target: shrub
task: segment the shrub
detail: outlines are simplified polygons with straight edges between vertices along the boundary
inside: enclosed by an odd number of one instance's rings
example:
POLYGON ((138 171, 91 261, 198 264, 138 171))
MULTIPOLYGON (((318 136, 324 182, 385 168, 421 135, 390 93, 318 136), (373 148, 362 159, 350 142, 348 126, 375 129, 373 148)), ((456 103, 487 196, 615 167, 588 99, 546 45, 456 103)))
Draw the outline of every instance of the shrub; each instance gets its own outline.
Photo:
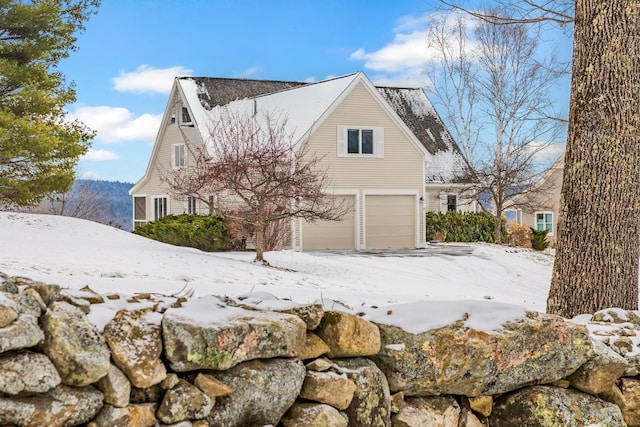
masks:
POLYGON ((208 252, 223 251, 232 249, 231 238, 224 221, 221 217, 217 216, 195 215, 184 214, 178 216, 170 215, 136 228, 132 233, 166 243, 179 246, 192 247, 208 252))
MULTIPOLYGON (((451 211, 444 213, 430 211, 426 213, 426 224, 425 228, 427 241, 432 240, 437 240, 449 242, 487 242, 491 243, 495 242, 494 233, 494 217, 490 214, 486 212, 461 212, 451 211)), ((503 239, 506 240, 507 235, 504 219, 503 222, 503 239)))
POLYGON ((541 251, 546 249, 549 245, 549 243, 546 239, 549 230, 537 230, 530 227, 531 239, 531 247, 535 250, 541 251))
POLYGON ((527 248, 532 248, 531 234, 528 227, 522 224, 518 224, 514 221, 510 221, 507 226, 508 230, 508 243, 509 245, 527 248))

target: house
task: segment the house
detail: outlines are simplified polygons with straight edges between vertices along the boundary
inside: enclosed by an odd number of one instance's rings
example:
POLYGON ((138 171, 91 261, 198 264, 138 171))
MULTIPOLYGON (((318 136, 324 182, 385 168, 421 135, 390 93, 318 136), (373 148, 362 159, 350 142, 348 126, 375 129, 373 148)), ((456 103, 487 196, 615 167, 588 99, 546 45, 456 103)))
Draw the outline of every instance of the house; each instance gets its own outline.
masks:
POLYGON ((516 221, 514 222, 538 230, 548 229, 547 239, 552 245, 556 243, 557 231, 557 224, 560 206, 560 197, 563 177, 564 163, 564 154, 562 154, 537 182, 532 187, 532 191, 526 192, 515 197, 508 203, 510 207, 505 210, 505 215, 508 221, 516 221))
POLYGON ((315 83, 198 77, 177 77, 174 82, 146 172, 130 191, 133 198, 134 227, 158 219, 168 214, 193 213, 206 213, 207 209, 192 198, 186 201, 173 200, 159 177, 163 167, 189 167, 189 145, 202 146, 206 143, 210 126, 221 108, 275 109, 285 113, 296 138, 309 146, 309 152, 322 156, 334 185, 327 192, 349 204, 353 209, 339 221, 311 223, 296 219, 292 224, 290 247, 296 250, 353 249, 420 247, 425 245, 424 210, 474 210, 475 204, 465 199, 462 193, 471 176, 467 163, 422 89, 408 88, 376 87, 362 72, 351 74, 315 83))

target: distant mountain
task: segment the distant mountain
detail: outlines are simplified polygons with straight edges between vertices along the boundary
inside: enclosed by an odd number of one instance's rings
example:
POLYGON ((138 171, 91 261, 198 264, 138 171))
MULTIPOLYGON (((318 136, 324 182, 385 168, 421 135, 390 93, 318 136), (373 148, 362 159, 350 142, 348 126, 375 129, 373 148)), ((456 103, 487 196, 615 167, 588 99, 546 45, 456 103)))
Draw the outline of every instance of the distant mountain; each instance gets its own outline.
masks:
POLYGON ((77 180, 73 187, 85 185, 90 183, 93 190, 99 192, 104 199, 106 210, 104 214, 104 223, 127 231, 131 231, 133 227, 132 220, 132 202, 131 197, 128 193, 129 189, 132 188, 133 184, 124 182, 114 181, 92 180, 77 180))

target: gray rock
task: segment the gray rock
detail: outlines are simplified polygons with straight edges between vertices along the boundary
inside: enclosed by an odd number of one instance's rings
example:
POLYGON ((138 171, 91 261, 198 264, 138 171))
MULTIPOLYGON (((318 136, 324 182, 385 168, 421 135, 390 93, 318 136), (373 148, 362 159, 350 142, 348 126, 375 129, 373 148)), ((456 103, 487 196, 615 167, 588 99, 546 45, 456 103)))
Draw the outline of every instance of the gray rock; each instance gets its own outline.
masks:
POLYGON ((397 414, 392 417, 392 422, 394 427, 417 427, 421 426, 438 427, 457 427, 458 425, 461 411, 458 403, 454 398, 446 396, 435 396, 433 397, 412 397, 407 399, 402 407, 397 414))
POLYGON ((202 369, 226 370, 244 361, 255 359, 283 357, 295 357, 303 346, 306 338, 306 324, 297 316, 278 313, 254 311, 224 305, 215 297, 204 297, 199 299, 185 303, 182 308, 166 310, 162 323, 163 334, 166 356, 173 370, 179 372, 202 369))
POLYGON ((158 407, 156 415, 160 421, 167 424, 171 424, 194 419, 203 419, 207 417, 211 410, 211 401, 209 397, 197 387, 184 380, 180 380, 176 386, 171 389, 167 390, 162 401, 158 407))
POLYGON ((26 285, 26 287, 35 290, 41 297, 46 306, 48 306, 56 301, 60 301, 60 297, 61 287, 55 284, 46 284, 42 282, 30 280, 26 285))
POLYGON ((282 419, 281 424, 285 427, 348 427, 348 421, 347 416, 330 405, 311 403, 295 403, 289 410, 282 419))
POLYGON ((335 365, 340 372, 345 374, 357 387, 350 405, 345 411, 348 417, 350 427, 386 427, 390 425, 391 403, 389 388, 384 374, 371 360, 362 358, 336 360, 335 365))
POLYGON ((8 326, 14 321, 18 318, 18 310, 15 303, 2 292, 0 292, 0 329, 8 326))
POLYGON ((285 359, 269 359, 267 360, 255 360, 243 363, 225 371, 209 373, 214 377, 234 390, 232 395, 216 398, 216 403, 208 418, 211 427, 231 427, 276 425, 285 413, 294 403, 301 389, 305 376, 305 367, 299 360, 285 359))
POLYGON ((129 405, 131 390, 131 383, 121 370, 116 367, 115 365, 111 364, 107 375, 102 378, 96 383, 96 387, 103 393, 105 403, 115 407, 123 408, 129 405))
MULTIPOLYGON (((382 339, 382 348, 379 354, 372 358, 388 378, 390 388, 393 392, 402 391, 408 396, 440 395, 444 394, 463 395, 471 397, 504 393, 528 385, 549 383, 570 375, 592 356, 592 345, 586 327, 569 322, 559 317, 527 311, 527 316, 504 323, 500 329, 489 331, 474 329, 465 325, 465 318, 439 328, 417 333, 407 332, 397 326, 378 324, 382 339)), ((477 316, 491 316, 490 311, 485 313, 478 311, 477 316)))
POLYGON ((156 404, 146 404, 132 405, 122 408, 112 406, 105 404, 100 412, 95 418, 93 422, 96 427, 151 427, 156 425, 156 419, 155 414, 156 404))
POLYGON ((30 393, 44 393, 56 387, 61 383, 61 379, 54 365, 44 354, 27 351, 21 351, 7 353, 0 355, 0 393, 12 395, 16 395, 23 392, 30 393))
POLYGON ((63 384, 80 387, 95 383, 108 373, 110 364, 110 353, 106 343, 95 327, 79 309, 65 302, 54 302, 40 320, 45 336, 41 349, 55 365, 62 379, 63 384))
POLYGON ((522 389, 502 397, 496 401, 490 417, 490 426, 495 427, 544 427, 596 425, 600 427, 620 427, 626 425, 619 407, 589 394, 583 393, 576 390, 545 386, 536 386, 522 389))
POLYGON ((120 310, 109 323, 104 326, 103 335, 111 351, 114 362, 125 374, 135 387, 146 388, 159 383, 166 378, 166 369, 160 357, 162 350, 162 338, 160 325, 152 323, 146 317, 156 315, 149 310, 138 310, 134 311, 120 310))
POLYGON ((26 288, 17 296, 16 300, 20 307, 23 312, 31 314, 38 318, 47 310, 47 306, 39 293, 33 288, 26 288))
POLYGON ((18 318, 11 323, 10 325, 0 329, 0 354, 10 350, 23 349, 33 347, 41 343, 44 338, 44 334, 38 325, 37 318, 29 314, 19 314, 18 318))
POLYGON ((103 405, 102 394, 92 386, 78 388, 61 385, 46 393, 25 397, 0 398, 0 425, 63 427, 83 425, 95 417, 103 405))

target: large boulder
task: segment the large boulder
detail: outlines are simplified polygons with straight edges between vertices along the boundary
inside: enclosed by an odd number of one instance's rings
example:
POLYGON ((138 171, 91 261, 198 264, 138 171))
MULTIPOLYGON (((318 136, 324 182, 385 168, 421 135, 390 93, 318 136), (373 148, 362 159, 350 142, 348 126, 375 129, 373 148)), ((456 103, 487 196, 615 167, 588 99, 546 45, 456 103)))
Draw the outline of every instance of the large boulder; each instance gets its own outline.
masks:
POLYGON ((96 328, 79 309, 65 302, 54 302, 40 320, 41 327, 45 334, 45 338, 40 348, 52 361, 60 374, 63 384, 80 387, 95 383, 108 373, 111 353, 104 339, 99 333, 96 328))
POLYGON ((216 372, 210 372, 216 378, 233 389, 233 394, 216 398, 216 402, 208 418, 211 427, 231 427, 276 425, 285 413, 294 403, 301 389, 305 376, 305 367, 299 360, 289 359, 271 359, 267 360, 256 360, 245 362, 226 371, 216 372))
POLYGON ((155 313, 145 309, 132 311, 119 310, 111 321, 104 326, 103 335, 111 351, 114 362, 130 380, 133 385, 139 388, 147 388, 159 383, 166 377, 166 369, 160 357, 162 350, 162 332, 159 321, 154 323, 152 319, 159 316, 155 313))
POLYGON ((0 329, 0 353, 12 350, 31 348, 41 343, 44 338, 44 333, 39 327, 37 318, 30 314, 22 313, 7 326, 0 329))
POLYGON ((356 315, 337 311, 325 311, 324 316, 321 321, 315 332, 329 347, 331 351, 326 355, 331 358, 369 356, 377 354, 380 349, 380 334, 378 329, 375 325, 356 315))
POLYGON ((16 395, 20 393, 44 393, 52 389, 61 383, 61 378, 52 362, 44 354, 27 351, 22 351, 18 352, 11 352, 0 355, 0 393, 12 395, 16 395))
POLYGON ((18 309, 15 303, 2 292, 0 292, 0 329, 10 325, 12 322, 18 318, 18 309))
POLYGON ((62 427, 83 425, 95 417, 103 405, 102 394, 92 386, 80 388, 61 385, 46 393, 31 396, 6 398, 0 396, 0 425, 9 425, 33 427, 45 426, 50 427, 62 427))
POLYGON ((490 426, 495 427, 540 427, 579 426, 620 427, 626 425, 619 407, 596 397, 576 390, 547 386, 535 386, 533 387, 525 388, 504 396, 497 400, 490 417, 490 426))
POLYGON ((378 355, 371 357, 387 376, 391 391, 402 391, 409 396, 452 394, 470 396, 489 395, 508 392, 526 385, 549 383, 570 375, 592 356, 592 345, 587 329, 558 317, 532 312, 507 304, 479 301, 457 302, 421 302, 377 309, 366 317, 378 325, 381 334, 382 348, 378 355))
POLYGON ((362 358, 336 360, 333 368, 346 375, 357 386, 354 396, 349 406, 345 411, 348 417, 350 427, 388 427, 391 422, 391 401, 389 389, 385 375, 371 360, 362 358))
POLYGON ((202 369, 226 370, 244 361, 255 359, 297 356, 305 342, 307 328, 305 322, 295 315, 247 310, 241 308, 228 306, 215 297, 203 297, 186 303, 180 308, 169 309, 165 312, 162 324, 166 358, 170 361, 172 370, 180 372, 202 369))

